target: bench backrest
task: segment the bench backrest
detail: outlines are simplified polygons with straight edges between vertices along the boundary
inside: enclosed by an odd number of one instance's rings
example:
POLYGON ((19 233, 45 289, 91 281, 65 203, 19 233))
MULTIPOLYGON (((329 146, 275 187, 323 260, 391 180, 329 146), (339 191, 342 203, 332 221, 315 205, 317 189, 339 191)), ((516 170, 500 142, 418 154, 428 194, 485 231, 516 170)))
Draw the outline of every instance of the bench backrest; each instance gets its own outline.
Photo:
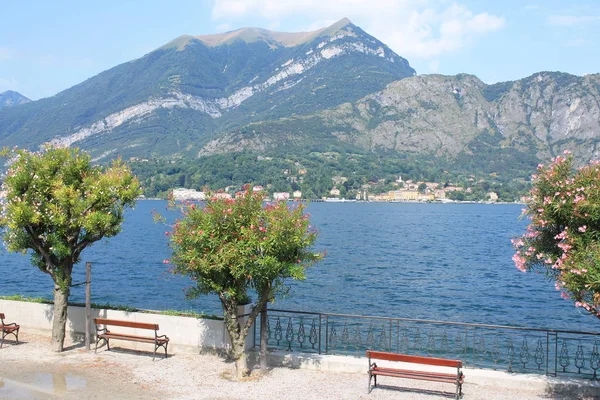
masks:
POLYGON ((0 313, 0 325, 4 325, 4 321, 5 317, 4 313, 0 313))
POLYGON ((101 318, 94 318, 94 323, 97 325, 102 325, 119 326, 140 329, 159 330, 159 325, 157 324, 138 322, 120 320, 116 320, 101 318))
POLYGON ((367 350, 366 355, 371 359, 377 359, 391 361, 414 363, 439 366, 462 368, 462 360, 454 360, 430 357, 419 356, 375 351, 367 350))

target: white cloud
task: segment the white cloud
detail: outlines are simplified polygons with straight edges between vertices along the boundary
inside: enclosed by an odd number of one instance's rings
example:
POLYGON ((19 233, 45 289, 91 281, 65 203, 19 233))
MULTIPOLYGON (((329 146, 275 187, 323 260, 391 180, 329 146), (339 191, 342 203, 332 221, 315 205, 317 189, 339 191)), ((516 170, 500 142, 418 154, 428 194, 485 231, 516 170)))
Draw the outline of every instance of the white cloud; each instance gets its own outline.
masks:
POLYGON ((547 18, 547 23, 551 25, 564 26, 573 26, 585 24, 589 23, 600 22, 600 16, 584 16, 562 15, 554 15, 547 18))
POLYGON ((13 58, 17 55, 17 51, 14 49, 6 47, 0 47, 0 61, 5 60, 7 60, 13 58))
POLYGON ((502 29, 505 25, 505 20, 501 17, 484 12, 476 15, 465 6, 440 0, 313 0, 216 0, 212 12, 213 19, 230 21, 238 18, 259 17, 286 27, 286 22, 297 22, 299 18, 312 20, 305 30, 313 30, 327 26, 345 16, 369 33, 381 40, 403 57, 431 59, 443 54, 454 52, 466 46, 485 34, 502 29))

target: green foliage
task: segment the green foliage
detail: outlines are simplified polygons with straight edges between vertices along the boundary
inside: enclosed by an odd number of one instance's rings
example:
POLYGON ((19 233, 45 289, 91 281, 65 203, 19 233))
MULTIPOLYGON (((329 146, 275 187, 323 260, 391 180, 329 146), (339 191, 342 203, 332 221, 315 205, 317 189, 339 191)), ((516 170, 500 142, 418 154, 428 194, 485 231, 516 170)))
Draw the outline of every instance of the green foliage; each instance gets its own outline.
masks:
POLYGON ((212 293, 217 294, 223 307, 225 323, 232 341, 232 355, 236 362, 239 377, 247 370, 244 354, 244 341, 259 312, 267 302, 285 290, 285 279, 304 279, 306 268, 321 258, 322 254, 312 252, 310 248, 316 239, 317 233, 309 224, 308 215, 303 214, 303 204, 290 209, 285 202, 263 205, 263 196, 259 192, 253 193, 251 186, 247 185, 246 190, 234 199, 225 198, 217 193, 208 200, 203 208, 193 204, 181 205, 182 218, 176 222, 171 233, 171 238, 173 273, 190 277, 196 283, 186 293, 191 297, 212 293), (249 290, 256 290, 257 300, 244 324, 239 320, 238 307, 247 301, 249 290))
POLYGON ((516 266, 521 270, 540 269, 546 272, 548 276, 556 281, 556 287, 564 298, 573 299, 577 307, 582 307, 596 316, 600 316, 600 163, 594 162, 575 171, 573 169, 573 157, 558 157, 548 166, 540 165, 537 176, 533 176, 533 186, 524 214, 530 217, 531 221, 524 236, 512 240, 517 253, 513 257, 516 266))
POLYGON ((0 296, 0 299, 4 300, 17 301, 35 303, 48 304, 52 304, 52 301, 44 298, 37 298, 19 295, 18 294, 16 295, 0 296))
POLYGON ((124 208, 133 206, 140 192, 138 181, 121 161, 116 161, 106 170, 91 164, 90 156, 76 149, 49 148, 40 153, 33 153, 22 150, 4 151, 5 156, 12 156, 12 163, 3 184, 3 189, 6 193, 0 225, 4 227, 3 236, 9 251, 18 252, 33 251, 32 262, 42 271, 51 275, 55 282, 65 289, 70 283, 72 266, 79 261, 80 254, 89 245, 103 238, 116 235, 120 230, 124 208))
POLYGON ((316 238, 316 232, 309 228, 308 218, 303 215, 303 205, 288 210, 287 204, 283 202, 263 207, 261 194, 252 192, 249 188, 234 199, 221 198, 215 194, 202 209, 194 204, 181 206, 183 217, 174 225, 171 239, 173 272, 191 277, 196 282, 196 286, 189 289, 188 296, 194 297, 202 294, 217 293, 225 306, 242 304, 247 297, 249 289, 254 288, 260 291, 267 285, 272 285, 273 289, 280 289, 285 278, 304 279, 304 269, 320 257, 308 249, 316 238))

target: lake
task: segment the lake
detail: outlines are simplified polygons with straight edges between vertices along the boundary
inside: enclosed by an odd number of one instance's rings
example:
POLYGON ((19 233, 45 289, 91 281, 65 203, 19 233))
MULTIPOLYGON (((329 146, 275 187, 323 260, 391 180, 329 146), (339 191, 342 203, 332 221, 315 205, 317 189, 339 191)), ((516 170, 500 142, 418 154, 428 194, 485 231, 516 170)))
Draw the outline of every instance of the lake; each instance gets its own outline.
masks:
MULTIPOLYGON (((269 307, 296 310, 429 319, 477 323, 504 324, 547 328, 600 331, 600 321, 577 310, 571 302, 563 300, 543 274, 519 272, 513 265, 510 238, 524 232, 527 221, 518 219, 522 206, 513 204, 425 204, 403 203, 313 203, 308 206, 312 223, 321 231, 315 248, 328 251, 325 259, 309 269, 305 281, 293 282, 288 296, 269 307)), ((85 281, 85 261, 92 262, 92 301, 156 310, 175 309, 222 315, 216 295, 191 300, 184 299, 184 289, 192 281, 169 274, 163 260, 170 257, 166 225, 154 224, 151 213, 153 209, 165 213, 171 221, 176 214, 165 211, 166 201, 147 200, 138 202, 136 208, 127 212, 122 232, 117 237, 99 242, 84 251, 81 264, 75 267, 74 283, 85 281)), ((52 283, 50 277, 31 265, 28 256, 0 252, 1 295, 16 294, 52 298, 52 283)), ((72 289, 71 301, 84 302, 84 285, 72 289)))

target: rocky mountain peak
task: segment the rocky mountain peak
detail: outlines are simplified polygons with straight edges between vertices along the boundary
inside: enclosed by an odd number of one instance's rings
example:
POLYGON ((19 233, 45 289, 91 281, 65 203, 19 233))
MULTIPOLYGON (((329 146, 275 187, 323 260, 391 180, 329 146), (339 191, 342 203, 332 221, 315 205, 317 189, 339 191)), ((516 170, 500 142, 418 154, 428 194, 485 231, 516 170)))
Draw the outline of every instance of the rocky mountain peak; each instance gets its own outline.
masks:
POLYGON ((197 40, 210 47, 215 47, 232 43, 238 41, 242 41, 246 43, 265 42, 274 47, 293 47, 308 43, 319 37, 332 37, 342 32, 351 35, 355 30, 356 26, 347 18, 343 18, 329 26, 314 31, 302 32, 278 32, 256 27, 247 27, 222 33, 196 36, 188 35, 183 35, 175 39, 162 47, 163 49, 174 48, 181 50, 194 41, 197 40))
POLYGON ((0 93, 0 108, 6 107, 13 106, 26 103, 31 101, 30 99, 15 91, 9 90, 4 92, 0 93))

